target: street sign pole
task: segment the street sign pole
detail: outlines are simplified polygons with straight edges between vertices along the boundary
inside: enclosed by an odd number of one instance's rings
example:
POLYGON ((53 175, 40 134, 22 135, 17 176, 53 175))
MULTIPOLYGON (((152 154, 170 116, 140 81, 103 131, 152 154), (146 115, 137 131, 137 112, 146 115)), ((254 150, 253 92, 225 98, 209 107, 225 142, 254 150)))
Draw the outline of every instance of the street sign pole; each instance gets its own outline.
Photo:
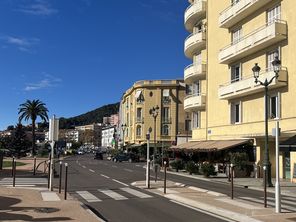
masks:
POLYGON ((49 124, 49 140, 51 144, 51 152, 50 169, 49 187, 50 192, 51 191, 53 190, 53 184, 54 166, 54 146, 56 141, 58 141, 59 127, 59 119, 56 118, 55 115, 50 119, 49 124))
POLYGON ((279 121, 277 118, 276 125, 276 131, 275 135, 276 143, 276 175, 275 192, 275 198, 276 210, 275 208, 276 213, 281 213, 281 193, 280 188, 279 171, 279 121))

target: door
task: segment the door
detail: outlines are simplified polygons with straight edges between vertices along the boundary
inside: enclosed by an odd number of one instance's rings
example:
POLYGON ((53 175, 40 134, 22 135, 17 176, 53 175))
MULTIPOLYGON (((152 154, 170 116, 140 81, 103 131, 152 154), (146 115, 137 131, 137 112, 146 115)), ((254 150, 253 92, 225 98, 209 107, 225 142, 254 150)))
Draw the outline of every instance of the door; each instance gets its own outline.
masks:
POLYGON ((284 157, 284 169, 285 179, 291 179, 291 173, 290 158, 290 152, 285 152, 284 157))

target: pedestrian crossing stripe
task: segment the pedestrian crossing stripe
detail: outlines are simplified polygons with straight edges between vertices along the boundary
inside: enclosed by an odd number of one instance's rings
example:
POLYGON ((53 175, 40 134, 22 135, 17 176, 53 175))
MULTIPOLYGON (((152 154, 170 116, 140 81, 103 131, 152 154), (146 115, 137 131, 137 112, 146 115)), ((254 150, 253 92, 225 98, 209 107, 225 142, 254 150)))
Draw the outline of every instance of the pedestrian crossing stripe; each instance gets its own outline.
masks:
MULTIPOLYGON (((112 190, 108 189, 98 189, 98 191, 111 198, 115 200, 126 200, 130 198, 128 198, 112 190)), ((102 200, 97 197, 93 194, 88 191, 76 191, 76 195, 77 194, 82 198, 88 202, 101 202, 102 200)), ((125 192, 141 199, 152 198, 152 196, 144 193, 137 190, 126 187, 122 188, 119 189, 125 192)))

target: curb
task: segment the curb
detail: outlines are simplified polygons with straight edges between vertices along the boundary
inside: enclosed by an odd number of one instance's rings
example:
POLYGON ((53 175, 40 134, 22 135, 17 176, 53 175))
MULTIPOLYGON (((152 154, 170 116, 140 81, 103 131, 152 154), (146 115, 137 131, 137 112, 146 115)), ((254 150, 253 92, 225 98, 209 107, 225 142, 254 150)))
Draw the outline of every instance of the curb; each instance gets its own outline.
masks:
POLYGON ((107 222, 107 219, 106 219, 98 212, 93 208, 90 206, 81 202, 81 204, 80 204, 82 208, 90 214, 99 221, 102 222, 107 222))

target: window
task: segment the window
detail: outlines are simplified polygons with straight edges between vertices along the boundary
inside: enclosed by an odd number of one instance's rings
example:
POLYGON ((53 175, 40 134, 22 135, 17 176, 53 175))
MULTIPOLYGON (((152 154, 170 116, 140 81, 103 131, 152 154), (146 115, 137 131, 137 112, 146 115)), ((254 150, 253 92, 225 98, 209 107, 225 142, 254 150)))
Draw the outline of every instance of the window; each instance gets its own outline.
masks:
POLYGON ((280 20, 281 18, 281 9, 280 5, 278 5, 273 8, 267 11, 267 22, 268 24, 272 23, 276 20, 280 20))
POLYGON ((136 118, 137 122, 142 122, 142 108, 137 108, 137 114, 136 118))
POLYGON ((191 120, 190 119, 186 119, 185 122, 185 130, 186 132, 191 131, 191 120))
POLYGON ((242 28, 241 27, 237 29, 233 31, 232 32, 232 43, 234 44, 240 41, 240 40, 242 36, 242 28))
POLYGON ((232 124, 236 124, 241 122, 241 103, 239 102, 235 102, 237 103, 231 103, 231 122, 232 124))
POLYGON ((169 123, 170 121, 170 108, 168 107, 163 107, 162 110, 162 122, 165 123, 169 123))
POLYGON ((136 129, 136 134, 137 136, 141 136, 142 134, 142 130, 140 125, 138 125, 136 129))
POLYGON ((231 83, 235 82, 240 80, 241 76, 241 66, 240 64, 236 64, 236 65, 231 66, 231 83))
POLYGON ((280 96, 279 94, 274 94, 269 97, 269 118, 271 119, 278 118, 280 117, 279 113, 280 109, 280 104, 279 100, 280 96))
POLYGON ((129 137, 129 131, 127 127, 126 130, 125 137, 129 137))
POLYGON ((186 95, 191 95, 192 93, 192 85, 186 85, 186 95))
POLYGON ((165 136, 169 135, 169 126, 167 125, 163 125, 162 128, 162 135, 166 135, 165 136))
POLYGON ((163 103, 169 103, 170 101, 170 90, 168 89, 163 89, 162 92, 162 97, 163 103))
POLYGON ((273 69, 272 63, 277 55, 279 58, 279 50, 277 49, 275 50, 274 50, 270 52, 267 53, 267 67, 268 71, 272 71, 273 69))
POLYGON ((129 98, 127 98, 126 103, 126 107, 128 110, 129 106, 129 98))
POLYGON ((195 129, 200 127, 199 124, 199 112, 193 112, 192 115, 192 129, 195 129))
POLYGON ((143 103, 144 99, 144 97, 142 91, 143 90, 137 90, 136 93, 135 98, 137 103, 140 104, 138 103, 143 103))
POLYGON ((192 93, 195 95, 199 95, 200 93, 200 81, 197 81, 193 83, 192 86, 192 93))

